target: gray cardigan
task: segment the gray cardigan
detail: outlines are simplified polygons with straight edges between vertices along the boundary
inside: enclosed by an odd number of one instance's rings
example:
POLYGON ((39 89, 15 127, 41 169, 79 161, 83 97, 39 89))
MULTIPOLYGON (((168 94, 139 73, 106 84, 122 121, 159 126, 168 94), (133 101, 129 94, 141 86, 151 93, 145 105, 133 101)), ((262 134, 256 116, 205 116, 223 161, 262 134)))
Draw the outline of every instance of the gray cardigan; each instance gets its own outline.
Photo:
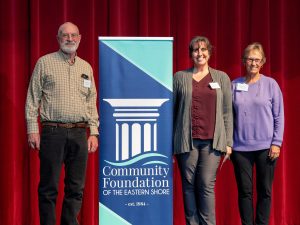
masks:
MULTIPOLYGON (((193 68, 187 70, 176 72, 173 78, 173 142, 174 154, 178 154, 191 151, 194 148, 192 142, 192 129, 191 116, 192 94, 192 74, 193 68)), ((213 82, 217 82, 221 88, 216 89, 217 94, 216 107, 216 120, 213 141, 213 148, 222 152, 226 152, 226 146, 232 146, 233 142, 232 135, 233 137, 233 125, 232 104, 231 83, 227 74, 221 71, 210 68, 209 71, 212 77, 213 82)))

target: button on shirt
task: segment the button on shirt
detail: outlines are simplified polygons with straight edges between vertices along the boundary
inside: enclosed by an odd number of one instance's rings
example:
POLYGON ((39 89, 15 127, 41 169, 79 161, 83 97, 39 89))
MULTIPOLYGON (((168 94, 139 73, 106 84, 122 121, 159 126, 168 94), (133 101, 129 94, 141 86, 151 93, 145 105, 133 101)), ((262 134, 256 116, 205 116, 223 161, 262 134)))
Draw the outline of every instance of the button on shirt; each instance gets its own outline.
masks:
POLYGON ((26 108, 27 133, 39 133, 37 118, 40 110, 40 121, 52 121, 66 123, 87 122, 90 128, 90 135, 98 135, 98 131, 99 121, 96 103, 97 95, 92 69, 89 63, 77 56, 76 55, 74 64, 70 64, 66 55, 60 50, 57 52, 48 54, 40 58, 36 64, 31 79, 27 95, 26 108))

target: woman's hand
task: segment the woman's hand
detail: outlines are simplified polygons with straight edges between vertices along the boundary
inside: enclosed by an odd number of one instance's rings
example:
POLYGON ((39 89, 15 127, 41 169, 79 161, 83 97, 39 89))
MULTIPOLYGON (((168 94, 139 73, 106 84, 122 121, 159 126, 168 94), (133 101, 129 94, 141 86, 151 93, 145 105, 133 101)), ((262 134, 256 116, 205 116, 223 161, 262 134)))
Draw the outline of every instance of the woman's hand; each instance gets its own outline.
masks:
POLYGON ((271 160, 274 160, 278 158, 280 154, 280 147, 275 145, 271 145, 270 150, 268 155, 271 160))
POLYGON ((230 160, 230 156, 232 153, 232 148, 228 146, 226 146, 226 153, 224 157, 220 166, 220 171, 226 161, 229 160, 230 160))
POLYGON ((227 154, 229 158, 232 153, 232 147, 226 146, 226 156, 227 154))

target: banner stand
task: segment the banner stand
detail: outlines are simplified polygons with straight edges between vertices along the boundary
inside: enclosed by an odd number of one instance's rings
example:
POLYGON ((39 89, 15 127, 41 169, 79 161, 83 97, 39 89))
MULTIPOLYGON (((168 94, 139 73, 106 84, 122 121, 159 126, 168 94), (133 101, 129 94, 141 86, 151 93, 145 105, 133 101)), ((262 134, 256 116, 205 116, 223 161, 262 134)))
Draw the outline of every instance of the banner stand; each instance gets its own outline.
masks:
POLYGON ((99 37, 99 92, 100 131, 99 178, 99 225, 173 225, 173 203, 172 138, 173 107, 172 94, 172 52, 173 38, 150 37, 99 37))

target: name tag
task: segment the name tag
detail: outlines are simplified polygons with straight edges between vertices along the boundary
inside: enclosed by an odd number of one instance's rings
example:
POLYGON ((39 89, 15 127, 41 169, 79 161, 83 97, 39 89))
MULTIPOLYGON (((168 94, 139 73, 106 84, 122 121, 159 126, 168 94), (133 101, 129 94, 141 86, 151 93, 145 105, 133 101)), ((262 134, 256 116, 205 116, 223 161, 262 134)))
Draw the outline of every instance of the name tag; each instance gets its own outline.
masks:
POLYGON ((90 88, 91 86, 91 80, 84 79, 84 81, 83 86, 87 88, 90 88))
POLYGON ((246 91, 247 93, 249 85, 245 83, 237 83, 237 85, 236 89, 239 91, 246 91))
POLYGON ((218 83, 216 82, 210 82, 209 84, 212 89, 219 89, 220 87, 218 83))

